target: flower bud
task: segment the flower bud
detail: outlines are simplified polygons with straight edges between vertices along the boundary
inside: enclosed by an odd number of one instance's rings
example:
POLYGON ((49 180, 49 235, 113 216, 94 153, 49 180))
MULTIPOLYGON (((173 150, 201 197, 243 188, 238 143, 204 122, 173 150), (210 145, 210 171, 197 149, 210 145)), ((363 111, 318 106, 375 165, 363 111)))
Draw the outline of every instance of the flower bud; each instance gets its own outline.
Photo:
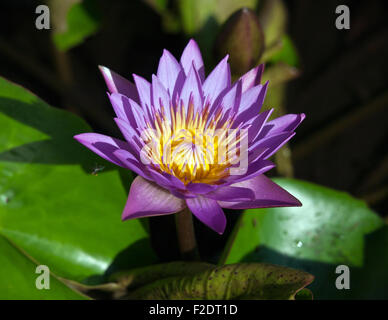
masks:
POLYGON ((260 58, 264 50, 264 35, 258 19, 254 11, 250 9, 244 8, 235 12, 225 23, 222 27, 217 37, 215 44, 215 53, 218 59, 228 54, 230 55, 229 61, 230 63, 232 74, 238 76, 246 72, 253 67, 258 64, 260 58))

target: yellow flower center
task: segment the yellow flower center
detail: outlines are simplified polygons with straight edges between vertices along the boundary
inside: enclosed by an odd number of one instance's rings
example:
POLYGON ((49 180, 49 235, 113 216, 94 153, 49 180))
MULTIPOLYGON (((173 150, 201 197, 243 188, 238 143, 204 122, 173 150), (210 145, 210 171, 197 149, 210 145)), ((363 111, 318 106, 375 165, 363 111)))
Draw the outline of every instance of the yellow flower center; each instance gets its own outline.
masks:
POLYGON ((154 126, 148 123, 148 128, 143 134, 143 140, 146 144, 144 151, 146 157, 159 171, 168 173, 176 177, 186 184, 193 182, 198 182, 210 184, 216 184, 219 180, 228 176, 230 167, 235 163, 239 156, 239 150, 236 148, 242 137, 239 134, 238 129, 230 129, 233 123, 233 119, 224 120, 222 111, 215 113, 210 121, 208 108, 204 108, 203 112, 195 112, 193 104, 190 104, 186 112, 186 108, 182 105, 174 110, 170 107, 171 120, 167 118, 164 109, 156 113, 154 126))

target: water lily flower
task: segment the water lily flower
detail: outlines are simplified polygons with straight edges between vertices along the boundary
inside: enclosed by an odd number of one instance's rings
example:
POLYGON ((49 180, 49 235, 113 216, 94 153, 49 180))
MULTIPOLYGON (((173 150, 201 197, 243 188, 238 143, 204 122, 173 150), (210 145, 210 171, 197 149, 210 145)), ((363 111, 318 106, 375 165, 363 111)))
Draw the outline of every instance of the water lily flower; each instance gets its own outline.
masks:
POLYGON ((117 165, 131 170, 138 175, 131 184, 129 195, 122 216, 122 220, 177 213, 188 207, 194 216, 221 235, 225 230, 226 218, 222 208, 239 209, 291 206, 301 206, 300 201, 262 174, 276 166, 268 159, 295 135, 294 129, 304 120, 305 114, 290 114, 268 121, 272 110, 260 112, 269 82, 260 85, 263 65, 254 68, 232 84, 227 55, 206 78, 204 65, 198 45, 191 39, 183 51, 179 63, 169 51, 164 50, 157 71, 150 82, 137 75, 133 75, 134 84, 105 67, 100 67, 109 90, 108 96, 116 114, 115 120, 126 141, 96 133, 83 133, 73 137, 101 157, 117 165))

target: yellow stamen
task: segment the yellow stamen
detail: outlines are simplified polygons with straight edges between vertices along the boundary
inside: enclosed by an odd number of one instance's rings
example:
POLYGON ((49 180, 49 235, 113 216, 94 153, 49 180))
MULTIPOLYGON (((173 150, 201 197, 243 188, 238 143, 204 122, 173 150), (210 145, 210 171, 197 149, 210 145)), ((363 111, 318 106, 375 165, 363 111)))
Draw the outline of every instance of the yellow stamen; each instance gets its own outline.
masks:
POLYGON ((221 124, 224 115, 222 110, 218 110, 209 120, 209 109, 207 105, 202 111, 196 112, 193 104, 190 103, 187 111, 183 105, 175 108, 171 106, 170 111, 171 119, 167 117, 164 109, 156 113, 153 126, 147 122, 148 128, 143 136, 144 141, 150 148, 143 149, 146 156, 150 161, 159 171, 168 173, 173 175, 186 184, 193 182, 198 182, 211 184, 215 184, 221 179, 226 178, 229 174, 229 168, 235 163, 231 162, 236 158, 236 147, 243 136, 236 134, 238 129, 231 129, 233 122, 232 118, 221 124))

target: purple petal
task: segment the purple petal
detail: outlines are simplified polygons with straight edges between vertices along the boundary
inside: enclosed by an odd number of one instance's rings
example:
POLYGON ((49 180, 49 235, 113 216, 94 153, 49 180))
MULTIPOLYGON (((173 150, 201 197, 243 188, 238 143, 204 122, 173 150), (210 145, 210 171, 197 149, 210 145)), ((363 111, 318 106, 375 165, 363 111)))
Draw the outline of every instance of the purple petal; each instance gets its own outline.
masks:
POLYGON ((245 173, 240 175, 230 175, 227 179, 226 177, 227 184, 233 184, 242 181, 246 180, 251 179, 270 170, 275 167, 275 164, 268 160, 262 159, 261 158, 255 161, 256 162, 249 163, 248 167, 245 173))
POLYGON ((75 136, 73 138, 88 148, 101 157, 119 166, 126 168, 126 165, 119 159, 117 157, 114 153, 117 150, 122 149, 126 150, 130 150, 130 147, 127 142, 107 136, 101 134, 93 133, 83 133, 75 136))
POLYGON ((197 195, 180 190, 179 190, 175 188, 169 188, 169 191, 175 196, 181 199, 195 198, 197 195))
POLYGON ((262 75, 264 70, 264 64, 262 64, 252 69, 245 74, 240 78, 242 82, 242 92, 244 92, 251 88, 260 84, 262 75))
POLYGON ((134 74, 133 77, 135 82, 139 97, 141 105, 144 111, 151 107, 151 86, 149 82, 143 78, 134 74))
POLYGON ((263 85, 258 85, 256 86, 251 88, 246 91, 242 94, 239 111, 241 113, 255 105, 258 110, 257 109, 257 114, 259 114, 260 109, 259 109, 263 101, 259 101, 259 95, 263 96, 263 85), (256 106, 259 105, 260 103, 260 106, 256 106))
POLYGON ((187 205, 193 214, 202 222, 221 235, 224 231, 226 226, 226 218, 222 209, 216 201, 212 199, 205 198, 201 196, 196 197, 198 198, 186 199, 187 205))
POLYGON ((144 165, 140 162, 129 152, 125 150, 121 149, 114 151, 114 155, 124 164, 126 168, 134 172, 140 176, 148 180, 151 180, 149 176, 145 171, 145 169, 144 165))
POLYGON ((155 75, 153 75, 152 78, 152 104, 155 108, 157 110, 161 110, 162 106, 163 107, 165 111, 167 116, 170 115, 170 98, 168 93, 163 85, 155 75))
POLYGON ((164 50, 158 66, 157 75, 158 79, 160 80, 164 87, 172 98, 178 76, 182 71, 182 67, 175 58, 168 50, 164 50))
POLYGON ((206 101, 212 105, 221 93, 225 91, 225 89, 229 88, 231 84, 230 83, 231 80, 230 75, 230 70, 229 66, 227 62, 228 58, 228 54, 215 68, 206 79, 203 85, 203 90, 206 101))
POLYGON ((267 120, 270 116, 274 109, 272 108, 261 113, 252 121, 252 125, 248 130, 248 139, 249 143, 250 143, 256 139, 260 133, 265 124, 267 120))
POLYGON ((185 201, 174 196, 166 190, 153 183, 146 180, 139 176, 134 179, 131 185, 129 194, 122 216, 122 220, 125 220, 135 218, 147 217, 161 215, 172 214, 183 210, 186 206, 185 201))
POLYGON ((188 43, 183 52, 180 60, 180 64, 181 64, 184 70, 186 75, 188 75, 190 69, 193 64, 194 64, 202 83, 204 81, 205 77, 204 65, 201 54, 200 50, 196 42, 192 39, 188 42, 188 43))
POLYGON ((126 102, 123 101, 123 97, 126 97, 123 95, 118 93, 114 93, 110 94, 108 92, 108 98, 109 98, 115 113, 117 117, 124 120, 129 121, 127 113, 128 107, 127 109, 124 105, 126 102))
POLYGON ((121 132, 128 143, 137 154, 139 154, 143 145, 143 144, 139 137, 138 133, 130 124, 123 120, 118 118, 114 118, 115 121, 121 132))
POLYGON ((230 109, 234 112, 236 112, 240 106, 242 90, 242 86, 241 81, 237 81, 230 90, 226 93, 222 99, 220 104, 225 111, 230 109))
POLYGON ((183 182, 174 176, 165 172, 160 172, 155 169, 150 167, 149 170, 150 173, 156 182, 161 184, 169 188, 173 188, 177 190, 185 190, 186 188, 183 182))
POLYGON ((139 101, 139 97, 135 85, 128 80, 119 75, 106 67, 102 66, 98 66, 103 76, 108 88, 111 93, 120 93, 128 97, 137 102, 139 101))
POLYGON ((114 93, 109 95, 110 100, 114 110, 118 118, 123 120, 129 123, 134 129, 139 129, 138 131, 140 134, 140 130, 145 128, 146 124, 144 118, 146 115, 139 105, 136 102, 125 96, 117 93, 114 93))
POLYGON ((242 95, 239 111, 239 114, 235 122, 236 125, 240 124, 241 122, 248 123, 259 114, 259 113, 264 101, 268 85, 268 80, 263 86, 259 85, 248 90, 242 95))
POLYGON ((263 156, 264 160, 270 157, 275 153, 286 143, 296 134, 293 132, 286 132, 273 136, 269 136, 268 138, 262 139, 260 141, 259 137, 257 141, 249 147, 249 150, 254 150, 252 149, 258 148, 263 149, 268 148, 267 152, 263 156))
POLYGON ((202 109, 203 101, 203 95, 202 88, 199 77, 196 70, 195 71, 194 66, 192 66, 181 90, 180 98, 184 105, 186 109, 189 107, 189 102, 191 98, 194 106, 194 110, 197 111, 202 109))
POLYGON ((266 123, 266 124, 259 136, 261 138, 268 135, 274 135, 285 132, 289 132, 294 131, 305 118, 305 114, 303 113, 301 114, 287 114, 285 115, 270 121, 266 123))
POLYGON ((205 197, 220 201, 235 202, 245 201, 249 201, 254 200, 255 196, 254 192, 251 189, 247 188, 238 187, 230 186, 227 186, 219 188, 218 189, 205 195, 205 197))
POLYGON ((254 163, 255 162, 259 159, 264 159, 263 157, 269 149, 270 148, 255 148, 249 152, 248 162, 250 163, 254 163))
POLYGON ((251 201, 238 202, 232 203, 234 202, 218 201, 222 208, 239 209, 262 208, 269 207, 301 206, 302 205, 298 199, 297 199, 285 190, 270 180, 270 179, 263 175, 260 175, 252 179, 233 184, 235 186, 251 189, 255 195, 255 200, 251 201))
POLYGON ((187 186, 187 190, 190 192, 197 194, 205 194, 215 190, 219 186, 215 185, 212 185, 204 183, 189 183, 187 186))

